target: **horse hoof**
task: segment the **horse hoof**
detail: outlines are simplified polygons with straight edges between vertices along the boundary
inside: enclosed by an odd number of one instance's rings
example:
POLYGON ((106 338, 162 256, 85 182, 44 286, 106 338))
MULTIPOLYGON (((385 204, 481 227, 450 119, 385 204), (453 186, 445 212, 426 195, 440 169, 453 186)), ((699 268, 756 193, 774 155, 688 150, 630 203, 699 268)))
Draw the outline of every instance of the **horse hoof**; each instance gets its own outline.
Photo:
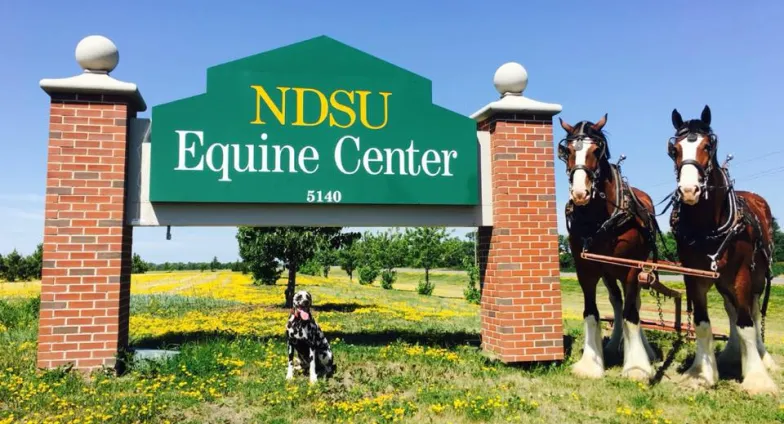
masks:
POLYGON ((643 368, 634 367, 636 368, 624 369, 621 376, 628 378, 635 381, 649 381, 653 374, 651 370, 641 369, 643 368))
POLYGON ((706 373, 701 369, 692 367, 684 374, 680 382, 682 385, 693 388, 709 388, 715 386, 717 381, 718 376, 706 373))
POLYGON ((743 381, 742 387, 748 394, 753 395, 770 394, 774 395, 778 394, 778 388, 771 378, 765 373, 753 373, 746 376, 743 381))
POLYGON ((585 378, 597 379, 602 378, 604 374, 604 370, 601 365, 589 360, 582 360, 573 365, 572 369, 572 373, 577 376, 585 378))

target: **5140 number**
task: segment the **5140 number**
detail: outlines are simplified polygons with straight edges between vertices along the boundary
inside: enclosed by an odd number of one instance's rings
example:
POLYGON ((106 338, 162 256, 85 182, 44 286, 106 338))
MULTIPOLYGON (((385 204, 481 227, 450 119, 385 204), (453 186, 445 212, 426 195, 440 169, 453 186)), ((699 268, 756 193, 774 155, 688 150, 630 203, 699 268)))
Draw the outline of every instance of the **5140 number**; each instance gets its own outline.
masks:
POLYGON ((308 190, 306 199, 309 204, 314 202, 319 203, 339 203, 342 199, 342 195, 340 191, 329 191, 323 192, 320 190, 308 190))

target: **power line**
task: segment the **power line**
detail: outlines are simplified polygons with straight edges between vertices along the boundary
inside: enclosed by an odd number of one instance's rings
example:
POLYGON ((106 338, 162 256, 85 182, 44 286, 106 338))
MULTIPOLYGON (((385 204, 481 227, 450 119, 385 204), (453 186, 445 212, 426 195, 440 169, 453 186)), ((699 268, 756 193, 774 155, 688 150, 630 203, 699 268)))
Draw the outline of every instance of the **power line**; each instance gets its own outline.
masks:
MULTIPOLYGON (((773 155, 784 153, 784 149, 780 149, 747 159, 742 160, 735 163, 733 167, 737 167, 737 165, 752 162, 756 160, 767 158, 773 155)), ((649 187, 657 187, 673 183, 672 179, 648 186, 649 187)), ((749 176, 744 176, 742 178, 751 177, 749 176)), ((756 175, 755 173, 751 176, 756 175)), ((761 172, 766 172, 765 170, 761 172)))

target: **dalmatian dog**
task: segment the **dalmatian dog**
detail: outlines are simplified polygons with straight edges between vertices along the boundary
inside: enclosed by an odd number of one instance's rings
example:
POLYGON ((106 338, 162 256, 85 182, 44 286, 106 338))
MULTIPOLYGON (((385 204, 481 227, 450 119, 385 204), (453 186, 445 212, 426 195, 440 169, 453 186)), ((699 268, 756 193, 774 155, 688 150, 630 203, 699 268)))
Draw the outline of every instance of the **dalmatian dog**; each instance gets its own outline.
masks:
POLYGON ((312 297, 309 292, 302 290, 295 294, 293 300, 293 307, 286 326, 287 333, 288 365, 286 379, 292 379, 295 368, 302 370, 306 363, 309 367, 309 378, 311 384, 317 382, 317 373, 322 375, 331 376, 336 369, 333 359, 333 355, 328 341, 312 315, 311 311, 312 297), (294 354, 296 350, 299 366, 294 365, 294 354))

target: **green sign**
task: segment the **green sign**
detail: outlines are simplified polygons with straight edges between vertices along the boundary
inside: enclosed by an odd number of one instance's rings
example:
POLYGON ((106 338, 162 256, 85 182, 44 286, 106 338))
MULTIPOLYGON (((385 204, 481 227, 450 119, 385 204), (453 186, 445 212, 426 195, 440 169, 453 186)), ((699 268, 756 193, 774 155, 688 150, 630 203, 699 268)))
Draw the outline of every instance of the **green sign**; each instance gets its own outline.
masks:
POLYGON ((401 204, 474 205, 478 203, 478 149, 475 120, 432 104, 430 81, 327 37, 320 37, 209 68, 206 93, 157 106, 152 109, 150 200, 156 202, 401 204))

